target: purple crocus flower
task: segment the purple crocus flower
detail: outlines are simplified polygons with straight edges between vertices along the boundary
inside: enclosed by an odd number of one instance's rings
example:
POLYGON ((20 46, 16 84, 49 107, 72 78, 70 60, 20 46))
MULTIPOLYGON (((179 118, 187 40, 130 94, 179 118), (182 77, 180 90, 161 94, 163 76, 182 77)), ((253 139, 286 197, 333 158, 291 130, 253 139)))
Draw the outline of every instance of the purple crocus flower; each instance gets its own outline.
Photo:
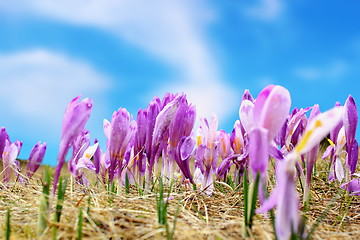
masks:
POLYGON ((62 132, 60 146, 57 158, 57 163, 53 186, 53 193, 55 193, 57 186, 58 181, 62 167, 65 162, 65 158, 72 143, 74 141, 84 128, 86 123, 90 116, 91 110, 93 105, 93 101, 87 98, 79 101, 80 95, 71 101, 67 107, 64 116, 62 128, 62 132))
POLYGON ((41 144, 41 142, 38 142, 32 149, 30 153, 30 154, 27 165, 26 173, 29 178, 31 178, 33 175, 38 169, 44 157, 46 150, 46 143, 41 144))
POLYGON ((189 137, 183 136, 177 146, 176 152, 174 155, 174 159, 179 167, 185 178, 185 179, 189 179, 190 183, 194 183, 194 182, 191 174, 189 162, 190 164, 190 159, 194 150, 194 145, 195 147, 196 142, 192 137, 188 136, 189 137))
POLYGON ((358 144, 355 138, 356 131, 358 120, 358 114, 356 105, 354 100, 352 96, 350 95, 347 99, 345 103, 345 113, 343 121, 344 123, 346 139, 347 162, 347 166, 348 166, 351 174, 355 172, 357 163, 358 161, 358 144))
POLYGON ((218 168, 216 169, 216 173, 217 179, 225 179, 227 174, 230 170, 231 165, 232 167, 233 162, 231 161, 233 158, 230 159, 228 158, 234 155, 232 151, 230 139, 230 135, 223 130, 221 130, 217 132, 217 141, 219 144, 219 154, 221 158, 221 161, 218 168))
POLYGON ((284 122, 287 118, 290 108, 291 104, 291 100, 289 91, 283 87, 273 85, 269 85, 261 91, 255 101, 253 113, 254 117, 255 127, 262 127, 268 130, 268 142, 272 141, 282 127, 284 122))
POLYGON ((265 201, 257 212, 265 212, 276 206, 277 208, 275 222, 275 226, 278 240, 289 239, 292 232, 299 234, 298 229, 299 217, 298 213, 299 201, 294 178, 296 174, 295 167, 298 158, 312 149, 340 122, 344 112, 343 107, 336 107, 328 111, 317 115, 309 123, 303 135, 293 150, 287 155, 283 161, 279 161, 276 170, 276 185, 270 197, 265 201))
POLYGON ((94 144, 98 144, 97 148, 93 156, 95 171, 96 174, 99 174, 100 170, 101 158, 102 153, 101 152, 100 146, 97 139, 95 139, 94 142, 94 144))
POLYGON ((294 109, 288 121, 285 136, 285 147, 284 152, 292 150, 292 149, 297 143, 300 136, 302 135, 308 121, 308 120, 305 114, 311 109, 309 106, 308 108, 302 109, 294 109))
POLYGON ((330 162, 329 181, 331 181, 335 179, 335 178, 339 180, 340 183, 344 179, 345 175, 344 169, 340 159, 340 155, 343 151, 343 147, 344 147, 346 143, 345 130, 344 126, 336 133, 337 139, 334 143, 332 140, 329 140, 330 144, 326 150, 325 151, 322 157, 324 159, 330 156, 330 162))
POLYGON ((144 175, 146 170, 146 155, 145 146, 146 142, 147 122, 147 109, 140 109, 138 112, 136 121, 137 123, 137 132, 135 133, 134 142, 134 156, 135 164, 138 168, 138 172, 140 175, 139 177, 144 175))
POLYGON ((0 158, 2 158, 3 152, 6 145, 6 140, 10 141, 9 135, 7 134, 5 126, 4 128, 3 126, 0 130, 0 158))
POLYGON ((232 149, 235 154, 241 154, 245 151, 244 144, 245 146, 243 134, 241 128, 241 124, 239 120, 237 120, 234 125, 232 132, 230 136, 230 144, 232 149))
MULTIPOLYGON (((178 95, 163 108, 156 117, 154 129, 152 135, 152 139, 151 143, 152 145, 151 150, 151 154, 149 160, 148 177, 151 177, 154 164, 157 159, 160 155, 163 149, 166 147, 169 135, 170 126, 171 126, 174 120, 179 108, 186 98, 184 94, 178 95)), ((175 131, 173 137, 176 136, 175 131)))
POLYGON ((85 185, 89 185, 89 183, 86 177, 85 176, 83 169, 87 169, 95 172, 96 170, 94 163, 91 160, 91 159, 99 148, 98 143, 93 144, 95 145, 89 146, 88 146, 82 154, 82 155, 78 160, 75 166, 74 172, 73 174, 79 182, 85 185))
POLYGON ((243 127, 246 133, 249 133, 253 127, 254 125, 254 118, 253 114, 254 108, 254 103, 251 101, 245 99, 245 100, 242 101, 239 110, 239 116, 241 124, 243 127))
POLYGON ((250 166, 254 174, 258 173, 262 174, 264 182, 266 179, 266 172, 269 159, 269 151, 268 153, 269 146, 267 136, 268 138, 268 130, 264 128, 253 128, 249 136, 249 154, 250 166))
POLYGON ((19 163, 16 159, 19 153, 18 149, 19 150, 18 146, 14 143, 12 143, 8 140, 5 141, 5 146, 2 154, 3 164, 3 180, 4 182, 8 182, 10 181, 11 173, 12 168, 17 176, 18 175, 20 171, 20 167, 19 163))
POLYGON ((152 146, 153 146, 153 137, 156 120, 158 115, 161 110, 161 100, 157 97, 155 97, 150 103, 147 109, 146 124, 146 134, 145 149, 147 160, 148 169, 149 177, 148 175, 149 178, 152 173, 152 168, 155 161, 155 151, 152 146))
POLYGON ((242 97, 242 101, 247 100, 252 101, 250 102, 254 102, 254 98, 253 97, 248 89, 246 89, 246 91, 245 89, 242 97))
POLYGON ((127 147, 134 135, 136 131, 137 125, 135 121, 130 121, 130 115, 128 111, 123 108, 119 108, 119 110, 114 112, 112 116, 110 136, 108 149, 109 153, 110 160, 109 175, 109 180, 112 182, 114 178, 116 169, 117 169, 119 176, 120 176, 123 169, 123 162, 127 147))
MULTIPOLYGON (((337 141, 337 137, 340 130, 343 126, 344 125, 343 122, 345 121, 340 121, 338 125, 331 131, 330 132, 330 140, 335 143, 337 141)), ((338 102, 336 102, 335 105, 335 107, 341 106, 342 105, 338 102)))
POLYGON ((198 147, 196 152, 195 163, 196 167, 195 172, 195 182, 201 186, 201 190, 204 190, 207 195, 211 195, 213 191, 213 175, 216 171, 217 166, 218 162, 219 146, 219 142, 216 141, 216 136, 217 132, 218 122, 217 118, 215 114, 213 114, 210 123, 206 118, 202 119, 202 122, 198 131, 198 135, 197 139, 198 147))
MULTIPOLYGON (((306 155, 306 184, 304 192, 304 198, 302 198, 306 201, 309 199, 310 189, 311 178, 314 165, 317 158, 318 151, 319 147, 319 143, 318 142, 306 155)), ((320 113, 319 105, 314 105, 310 115, 309 120, 310 121, 317 115, 320 113)))
POLYGON ((20 153, 21 149, 22 149, 23 143, 22 141, 16 140, 14 143, 15 145, 18 149, 18 153, 20 153))
POLYGON ((75 175, 76 171, 75 169, 78 161, 81 157, 85 151, 90 145, 90 134, 88 130, 84 129, 82 131, 76 138, 72 143, 72 155, 68 163, 68 167, 69 171, 75 175))
MULTIPOLYGON (((352 192, 351 195, 360 195, 360 178, 355 178, 348 182, 341 185, 340 187, 350 192, 352 192)), ((358 174, 357 176, 359 176, 358 174)))
MULTIPOLYGON (((269 148, 271 147, 270 143, 274 141, 275 136, 277 136, 288 116, 291 104, 291 99, 288 90, 280 86, 270 85, 261 91, 255 101, 253 111, 254 126, 249 133, 249 159, 252 172, 255 177, 258 172, 262 175, 262 182, 259 186, 266 183, 266 174, 269 157, 269 148)), ((263 196, 261 191, 259 196, 263 196)))
MULTIPOLYGON (((196 141, 189 137, 192 133, 196 117, 196 112, 195 107, 187 102, 185 95, 182 99, 172 122, 169 128, 169 141, 168 152, 169 156, 168 161, 168 168, 171 172, 173 162, 175 161, 178 165, 184 176, 190 180, 192 184, 193 183, 188 164, 189 164, 190 154, 188 159, 184 158, 184 154, 180 154, 181 151, 183 153, 187 151, 192 154, 194 148, 193 141, 196 141), (190 149, 186 150, 185 147, 190 147, 190 149)), ((170 179, 172 174, 172 173, 166 173, 170 179)))

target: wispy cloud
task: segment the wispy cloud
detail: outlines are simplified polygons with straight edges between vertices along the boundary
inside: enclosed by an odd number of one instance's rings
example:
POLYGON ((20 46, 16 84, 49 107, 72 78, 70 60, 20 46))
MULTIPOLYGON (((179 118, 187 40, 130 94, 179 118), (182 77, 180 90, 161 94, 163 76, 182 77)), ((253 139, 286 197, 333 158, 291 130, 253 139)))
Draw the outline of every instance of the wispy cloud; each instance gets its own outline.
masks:
POLYGON ((304 80, 310 81, 323 80, 325 79, 330 80, 335 80, 340 78, 346 74, 348 68, 348 64, 346 62, 338 60, 323 67, 313 67, 309 66, 305 67, 300 67, 294 70, 295 75, 300 78, 304 80))
MULTIPOLYGON (((125 39, 157 57, 173 68, 177 74, 171 81, 178 80, 182 82, 181 84, 166 84, 167 91, 175 91, 184 89, 195 102, 200 112, 207 115, 211 105, 212 111, 223 114, 220 118, 224 118, 235 109, 231 109, 229 102, 237 100, 235 91, 221 81, 220 66, 212 52, 206 37, 206 26, 214 17, 214 12, 202 1, 177 1, 155 0, 150 2, 140 0, 110 1, 99 1, 95 0, 85 1, 80 0, 74 1, 66 0, 57 2, 36 0, 30 3, 22 1, 16 7, 2 6, 15 13, 39 15, 78 25, 87 25, 99 28, 112 33, 120 38, 125 39), (204 96, 204 91, 209 93, 204 96), (216 104, 223 102, 227 104, 216 104)), ((164 88, 155 85, 154 89, 164 88)))
POLYGON ((283 2, 280 0, 259 0, 257 4, 256 5, 249 8, 247 8, 245 13, 249 16, 259 20, 266 21, 271 21, 275 20, 279 18, 283 12, 284 8, 283 2))
MULTIPOLYGON (((20 124, 16 130, 25 131, 36 139, 41 136, 47 136, 44 140, 51 139, 55 136, 59 136, 64 110, 68 102, 74 97, 80 94, 96 97, 104 94, 111 84, 110 79, 97 71, 90 65, 84 62, 72 59, 59 53, 52 52, 42 49, 36 49, 27 51, 4 55, 0 55, 0 70, 1 88, 0 101, 2 102, 0 109, 2 116, 2 125, 8 121, 15 121, 20 124)), ((102 104, 101 101, 96 103, 98 106, 102 104)), ((4 126, 14 125, 9 123, 4 126)))

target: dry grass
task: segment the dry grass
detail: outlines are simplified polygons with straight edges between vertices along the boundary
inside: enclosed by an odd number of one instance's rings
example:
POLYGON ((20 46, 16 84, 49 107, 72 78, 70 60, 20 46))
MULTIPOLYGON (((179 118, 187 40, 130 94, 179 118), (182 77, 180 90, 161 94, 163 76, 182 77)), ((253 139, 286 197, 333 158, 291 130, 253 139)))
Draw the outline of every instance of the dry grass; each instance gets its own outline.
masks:
MULTIPOLYGON (((5 215, 7 208, 11 208, 11 239, 51 239, 53 226, 58 228, 58 239, 77 239, 78 214, 81 206, 84 212, 83 231, 83 239, 166 239, 166 231, 165 227, 157 223, 156 198, 156 191, 146 193, 141 197, 133 185, 128 195, 124 191, 119 195, 108 194, 105 187, 100 183, 87 187, 74 184, 71 191, 69 184, 67 189, 60 223, 52 222, 56 199, 51 199, 51 210, 45 235, 41 237, 36 237, 38 201, 42 191, 41 186, 42 171, 40 171, 28 185, 23 185, 18 182, 12 183, 6 187, 0 183, 0 236, 4 237, 5 225, 5 215), (90 205, 88 204, 90 196, 90 205)), ((168 221, 171 232, 176 218, 175 239, 243 239, 243 201, 241 189, 237 192, 225 185, 217 185, 214 193, 211 197, 207 197, 197 192, 185 189, 183 185, 179 184, 173 188, 171 195, 173 199, 169 200, 168 215, 168 221)), ((338 184, 327 182, 327 173, 318 165, 319 170, 314 178, 311 193, 312 198, 308 210, 302 212, 307 219, 307 229, 311 228, 315 221, 322 216, 325 216, 314 233, 311 239, 360 239, 360 201, 358 197, 352 197, 347 201, 343 191, 339 191, 338 184)), ((260 215, 256 214, 251 239, 274 239, 273 230, 270 220, 260 215)))

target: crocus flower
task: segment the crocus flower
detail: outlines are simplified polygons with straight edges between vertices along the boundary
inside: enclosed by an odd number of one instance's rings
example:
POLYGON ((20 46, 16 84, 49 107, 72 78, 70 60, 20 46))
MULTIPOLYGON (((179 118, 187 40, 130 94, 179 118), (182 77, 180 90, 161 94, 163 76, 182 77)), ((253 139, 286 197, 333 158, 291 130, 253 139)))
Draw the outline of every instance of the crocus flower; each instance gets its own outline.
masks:
POLYGON ((254 174, 259 173, 264 174, 262 175, 266 177, 266 171, 268 163, 269 155, 269 154, 268 150, 269 146, 267 138, 268 134, 268 130, 264 128, 253 128, 251 132, 250 131, 249 142, 249 153, 250 165, 252 170, 254 174))
MULTIPOLYGON (((186 146, 191 147, 191 149, 186 150, 192 153, 195 145, 189 144, 193 142, 192 141, 190 136, 192 133, 196 117, 196 112, 195 107, 187 102, 185 95, 182 99, 172 122, 169 128, 169 143, 168 150, 169 158, 167 158, 168 170, 171 171, 174 161, 176 162, 186 178, 188 177, 192 183, 192 177, 189 178, 190 172, 190 170, 187 170, 190 167, 184 165, 188 165, 188 161, 179 161, 179 159, 186 160, 180 156, 179 150, 180 148, 182 152, 187 151, 184 149, 186 146), (186 172, 182 171, 186 170, 186 172)), ((172 172, 164 173, 169 177, 167 178, 172 178, 172 172)))
POLYGON ((76 170, 75 169, 78 161, 85 151, 90 145, 90 134, 88 130, 84 129, 81 132, 75 139, 72 143, 72 155, 69 161, 68 162, 68 168, 71 173, 75 174, 76 170))
POLYGON ((268 130, 268 140, 269 142, 274 139, 274 138, 282 127, 288 115, 290 108, 291 104, 291 100, 289 91, 283 87, 274 85, 270 85, 263 89, 258 96, 255 101, 253 113, 254 117, 254 122, 256 127, 262 127, 268 130))
POLYGON ((358 159, 358 144, 355 138, 357 124, 358 122, 358 114, 356 105, 354 100, 352 96, 350 95, 347 99, 345 103, 345 112, 343 121, 344 123, 346 139, 347 162, 347 166, 348 166, 351 174, 355 172, 358 159))
POLYGON ((88 181, 85 176, 84 173, 83 169, 87 169, 95 172, 96 170, 94 163, 91 160, 91 159, 94 155, 98 149, 98 143, 95 143, 94 145, 87 147, 80 158, 79 158, 77 163, 76 163, 74 171, 76 173, 72 173, 77 179, 79 181, 86 185, 89 185, 88 181))
POLYGON ((317 144, 323 139, 325 138, 330 131, 337 126, 340 121, 342 117, 344 112, 344 108, 340 106, 341 107, 335 107, 323 113, 316 115, 308 125, 301 139, 298 143, 295 148, 295 152, 300 155, 307 153, 309 151, 317 144))
MULTIPOLYGON (((308 108, 302 109, 294 109, 288 121, 285 136, 285 143, 283 146, 283 152, 287 152, 291 150, 297 143, 299 139, 299 138, 303 133, 307 124, 308 120, 305 114, 311 109, 309 106, 308 108)), ((315 114, 316 110, 314 113, 315 114)))
POLYGON ((300 234, 298 225, 299 221, 299 217, 298 213, 299 203, 298 195, 296 191, 296 186, 294 178, 296 174, 295 165, 299 156, 309 151, 315 146, 340 122, 344 112, 343 107, 334 107, 334 108, 326 112, 316 115, 308 125, 304 133, 299 142, 291 152, 287 155, 283 161, 279 161, 277 168, 276 175, 277 183, 270 197, 262 204, 261 208, 256 211, 259 212, 265 212, 276 206, 277 208, 275 226, 278 240, 286 239, 286 240, 290 238, 292 232, 300 234))
POLYGON ((170 127, 174 120, 180 106, 183 102, 185 98, 186 98, 184 94, 178 95, 163 108, 156 117, 155 125, 152 136, 152 141, 151 154, 149 160, 149 166, 148 170, 149 176, 147 177, 151 177, 154 164, 160 155, 162 151, 166 146, 168 141, 170 127))
MULTIPOLYGON (((319 144, 316 144, 306 155, 306 184, 304 194, 304 200, 307 201, 309 197, 310 189, 311 178, 314 165, 316 161, 319 147, 319 144)), ((309 120, 310 121, 317 115, 320 113, 319 105, 314 105, 310 115, 309 120)))
MULTIPOLYGON (((340 187, 350 192, 352 192, 351 195, 360 195, 360 178, 355 178, 348 182, 341 185, 340 187)), ((357 174, 353 174, 355 175, 359 177, 359 175, 357 174)))
POLYGON ((28 160, 27 166, 26 173, 29 178, 31 178, 33 175, 38 169, 44 157, 46 150, 46 143, 41 144, 41 142, 38 142, 32 149, 30 153, 30 156, 28 160))
POLYGON ((93 105, 93 101, 87 98, 79 101, 80 95, 71 101, 67 107, 64 116, 62 128, 62 132, 60 146, 57 158, 57 164, 54 178, 53 189, 53 193, 55 193, 57 186, 58 181, 63 164, 64 164, 67 153, 73 141, 74 141, 84 128, 86 123, 90 116, 91 110, 93 105))
POLYGON ((162 108, 162 104, 160 99, 156 96, 150 103, 147 109, 146 126, 146 133, 145 150, 147 159, 148 173, 150 176, 152 173, 152 168, 155 161, 155 149, 153 149, 153 137, 156 120, 158 115, 162 108))
POLYGON ((117 169, 119 176, 123 168, 123 162, 127 147, 132 138, 133 138, 136 131, 137 125, 135 121, 130 121, 130 115, 127 110, 123 108, 119 108, 119 110, 112 115, 110 136, 108 149, 109 153, 110 160, 109 175, 109 179, 112 183, 115 175, 115 170, 117 169))
POLYGON ((253 127, 254 125, 254 119, 253 115, 254 107, 254 103, 251 101, 246 99, 242 101, 239 110, 239 116, 241 124, 246 132, 249 133, 253 127))
MULTIPOLYGON (((249 135, 249 159, 252 172, 255 177, 259 172, 262 176, 262 182, 259 186, 266 183, 266 172, 269 159, 269 149, 272 145, 270 143, 274 141, 275 136, 277 136, 288 116, 291 104, 290 94, 289 94, 288 90, 280 86, 270 85, 261 91, 255 101, 253 109, 253 126, 250 130, 249 135)), ((263 196, 261 191, 259 196, 263 196)))
POLYGON ((242 97, 242 101, 247 100, 252 101, 250 102, 254 102, 254 99, 251 94, 249 90, 246 89, 246 91, 245 89, 242 97))
POLYGON ((174 159, 179 167, 185 178, 185 179, 189 179, 190 183, 194 183, 193 179, 191 175, 190 166, 190 159, 194 150, 194 147, 196 143, 194 139, 192 137, 188 136, 189 137, 184 136, 180 141, 177 148, 176 152, 174 155, 175 159, 174 159))
MULTIPOLYGON (((340 130, 343 126, 344 125, 343 122, 345 121, 340 121, 338 125, 331 131, 330 132, 330 140, 335 143, 337 139, 338 134, 340 130)), ((335 107, 341 106, 342 105, 338 102, 336 102, 335 105, 335 107)))
POLYGON ((134 141, 134 158, 135 164, 138 168, 138 172, 140 175, 139 177, 144 175, 146 170, 146 151, 145 151, 147 123, 147 109, 140 109, 138 112, 136 120, 137 124, 137 130, 135 134, 134 141))
POLYGON ((14 143, 12 143, 8 140, 6 140, 4 149, 2 154, 3 164, 3 180, 4 182, 8 182, 10 181, 11 173, 12 168, 17 176, 18 175, 20 171, 20 167, 19 163, 16 159, 19 153, 18 148, 19 150, 18 146, 14 143))
POLYGON ((9 135, 7 134, 5 126, 4 128, 3 126, 0 130, 0 158, 2 158, 3 152, 6 145, 6 140, 10 141, 9 135))
POLYGON ((339 182, 343 182, 342 181, 345 176, 345 174, 343 166, 340 159, 340 155, 341 155, 343 151, 343 147, 346 145, 345 128, 343 127, 336 133, 337 139, 335 142, 329 139, 330 144, 326 150, 325 151, 322 157, 324 159, 330 156, 330 162, 329 181, 331 181, 335 179, 335 178, 339 180, 339 182))
POLYGON ((216 170, 217 179, 221 179, 221 178, 225 179, 227 174, 230 170, 232 163, 229 157, 234 155, 232 152, 231 144, 230 139, 230 135, 223 130, 221 130, 217 132, 217 141, 219 144, 219 156, 221 157, 221 161, 218 168, 216 170))
POLYGON ((202 122, 198 131, 197 141, 198 145, 195 162, 196 167, 195 172, 195 182, 200 185, 202 190, 205 190, 206 195, 211 195, 213 191, 213 179, 212 177, 216 170, 218 162, 219 147, 219 143, 216 138, 218 124, 218 120, 215 114, 213 114, 210 123, 206 118, 202 119, 201 118, 202 122))
MULTIPOLYGON (((99 144, 98 145, 98 146, 93 156, 94 161, 95 173, 98 174, 99 174, 100 170, 101 158, 101 153, 102 155, 101 150, 99 144)), ((94 144, 97 144, 98 142, 98 141, 96 138, 94 141, 94 144)))

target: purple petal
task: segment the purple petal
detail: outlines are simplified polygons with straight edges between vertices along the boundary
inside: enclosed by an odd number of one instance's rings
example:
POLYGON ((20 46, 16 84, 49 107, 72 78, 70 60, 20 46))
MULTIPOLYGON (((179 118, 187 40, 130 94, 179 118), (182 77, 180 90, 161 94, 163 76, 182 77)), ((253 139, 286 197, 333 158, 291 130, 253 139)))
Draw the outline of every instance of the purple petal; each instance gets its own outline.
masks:
POLYGON ((268 140, 267 138, 268 134, 268 130, 264 128, 253 128, 251 132, 250 131, 249 142, 249 157, 250 165, 254 174, 258 172, 262 173, 260 174, 265 174, 266 172, 267 167, 269 158, 268 149, 268 140))
POLYGON ((219 152, 222 159, 224 159, 228 157, 231 153, 230 137, 228 133, 227 133, 223 130, 219 130, 217 134, 217 140, 220 144, 220 147, 219 152))
POLYGON ((330 145, 329 145, 324 152, 322 156, 322 159, 324 159, 330 156, 331 152, 335 151, 334 150, 334 146, 330 145))
POLYGON ((165 106, 163 110, 162 109, 156 118, 156 120, 153 135, 153 145, 158 145, 163 137, 164 133, 168 129, 170 124, 173 120, 182 101, 183 101, 184 95, 179 95, 172 101, 165 106))
POLYGON ((350 169, 350 173, 353 174, 355 172, 358 161, 359 151, 358 153, 359 148, 358 143, 356 140, 354 140, 351 151, 351 153, 349 161, 350 165, 349 164, 350 169))
POLYGON ((254 103, 248 100, 243 100, 241 103, 239 110, 239 115, 240 121, 245 131, 248 133, 250 132, 254 125, 254 112, 253 114, 254 108, 254 103))
MULTIPOLYGON (((100 146, 99 144, 95 152, 93 157, 95 170, 96 174, 99 174, 100 170, 101 156, 101 151, 100 146)), ((94 144, 98 143, 98 141, 96 138, 94 141, 94 144)))
POLYGON ((284 159, 284 155, 279 149, 278 150, 276 146, 270 145, 268 149, 268 152, 270 156, 278 160, 280 160, 284 159))
POLYGON ((348 191, 353 192, 359 192, 360 190, 360 178, 356 178, 358 179, 354 179, 347 183, 342 184, 340 187, 348 191))
POLYGON ((254 102, 254 99, 251 94, 250 91, 246 89, 243 94, 242 98, 242 102, 244 100, 248 100, 252 102, 254 102))
POLYGON ((180 157, 182 161, 183 161, 189 158, 193 152, 194 151, 194 147, 196 142, 192 137, 184 137, 180 143, 179 142, 180 148, 180 157))
POLYGON ((358 121, 358 117, 357 108, 354 100, 352 96, 350 95, 346 101, 345 106, 345 111, 344 122, 345 130, 347 141, 350 145, 352 145, 355 138, 356 130, 358 121))
POLYGON ((268 141, 270 141, 276 136, 283 125, 288 115, 290 110, 291 102, 290 94, 288 90, 280 86, 270 85, 261 91, 259 95, 256 99, 254 106, 254 121, 256 126, 266 128, 268 131, 268 141))
POLYGON ((9 135, 7 134, 6 129, 7 128, 3 127, 0 130, 0 158, 2 158, 2 155, 6 144, 6 140, 10 141, 9 135))
POLYGON ((58 181, 62 167, 65 161, 66 156, 71 144, 84 128, 86 123, 90 116, 91 110, 93 105, 93 101, 87 98, 82 100, 78 102, 80 95, 71 101, 66 109, 63 122, 62 129, 62 134, 59 151, 58 153, 56 170, 54 178, 53 189, 53 193, 55 193, 57 186, 58 181))
POLYGON ((44 157, 46 150, 46 145, 45 141, 42 145, 39 141, 33 148, 31 151, 30 156, 28 160, 27 168, 26 172, 28 177, 32 177, 32 176, 38 169, 44 157))

